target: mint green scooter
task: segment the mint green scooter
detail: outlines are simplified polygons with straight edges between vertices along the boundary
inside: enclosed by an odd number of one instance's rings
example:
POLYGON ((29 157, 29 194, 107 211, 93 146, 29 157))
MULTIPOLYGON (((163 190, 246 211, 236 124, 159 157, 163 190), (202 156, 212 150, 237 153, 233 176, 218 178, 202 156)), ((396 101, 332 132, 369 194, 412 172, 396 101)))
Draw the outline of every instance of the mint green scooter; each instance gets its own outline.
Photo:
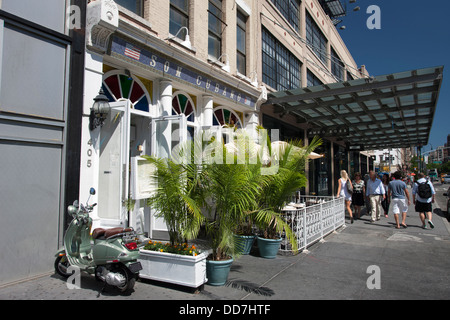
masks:
MULTIPOLYGON (((73 205, 68 207, 68 212, 73 218, 68 228, 64 237, 64 249, 60 250, 56 255, 55 268, 56 273, 67 278, 73 274, 73 268, 69 269, 70 266, 77 267, 82 271, 95 275, 96 279, 114 287, 118 288, 120 292, 124 293, 132 290, 142 268, 141 263, 137 261, 139 254, 138 246, 136 241, 137 237, 135 231, 131 228, 114 228, 110 229, 96 228, 91 234, 92 220, 89 215, 97 204, 88 205, 89 198, 86 205, 80 204, 76 200, 73 205)), ((90 195, 95 195, 95 188, 90 188, 90 195)))

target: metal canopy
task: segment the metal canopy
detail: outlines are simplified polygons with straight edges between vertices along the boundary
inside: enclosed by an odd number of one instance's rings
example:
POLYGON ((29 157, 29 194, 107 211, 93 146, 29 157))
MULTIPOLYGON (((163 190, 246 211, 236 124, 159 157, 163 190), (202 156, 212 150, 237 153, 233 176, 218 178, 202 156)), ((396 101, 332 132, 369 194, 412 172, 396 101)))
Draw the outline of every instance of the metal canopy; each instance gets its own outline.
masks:
POLYGON ((427 145, 433 121, 443 77, 443 66, 433 68, 421 69, 382 76, 359 79, 346 82, 333 83, 281 92, 271 93, 266 104, 275 106, 275 112, 282 114, 292 114, 296 116, 299 122, 308 123, 311 127, 328 129, 333 128, 348 127, 349 135, 343 138, 351 146, 362 146, 367 150, 375 150, 389 148, 400 148, 427 145))

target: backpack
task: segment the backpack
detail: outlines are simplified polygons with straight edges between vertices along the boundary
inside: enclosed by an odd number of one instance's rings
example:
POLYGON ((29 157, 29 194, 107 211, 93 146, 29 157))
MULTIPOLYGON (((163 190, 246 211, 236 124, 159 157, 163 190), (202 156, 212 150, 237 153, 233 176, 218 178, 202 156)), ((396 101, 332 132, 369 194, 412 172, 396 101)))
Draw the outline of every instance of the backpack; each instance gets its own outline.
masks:
POLYGON ((431 187, 428 182, 427 180, 426 182, 420 183, 417 182, 418 186, 417 193, 422 199, 427 199, 432 197, 432 191, 431 187))

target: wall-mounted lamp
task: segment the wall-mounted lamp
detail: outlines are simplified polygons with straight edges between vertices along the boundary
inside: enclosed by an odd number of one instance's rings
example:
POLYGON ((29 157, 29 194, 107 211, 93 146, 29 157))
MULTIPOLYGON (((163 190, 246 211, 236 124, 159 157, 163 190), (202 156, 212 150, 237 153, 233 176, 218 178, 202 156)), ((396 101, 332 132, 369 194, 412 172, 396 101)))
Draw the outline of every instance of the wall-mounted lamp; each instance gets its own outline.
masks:
POLYGON ((104 122, 109 114, 111 108, 110 106, 108 97, 104 93, 103 89, 101 88, 98 95, 93 99, 94 103, 91 108, 89 126, 91 131, 99 127, 103 126, 104 122))
POLYGON ((210 60, 212 59, 208 59, 211 63, 215 64, 219 64, 219 62, 220 62, 222 70, 223 70, 229 73, 231 72, 231 69, 228 54, 224 53, 218 58, 214 61, 210 60), (225 56, 227 57, 227 58, 224 65, 223 64, 220 60, 220 59, 225 56))
POLYGON ((189 35, 189 30, 188 28, 184 26, 185 27, 181 27, 174 36, 168 38, 166 39, 171 40, 175 38, 178 38, 178 36, 182 30, 186 30, 186 34, 185 39, 184 41, 180 42, 180 44, 190 49, 192 49, 192 46, 189 35))

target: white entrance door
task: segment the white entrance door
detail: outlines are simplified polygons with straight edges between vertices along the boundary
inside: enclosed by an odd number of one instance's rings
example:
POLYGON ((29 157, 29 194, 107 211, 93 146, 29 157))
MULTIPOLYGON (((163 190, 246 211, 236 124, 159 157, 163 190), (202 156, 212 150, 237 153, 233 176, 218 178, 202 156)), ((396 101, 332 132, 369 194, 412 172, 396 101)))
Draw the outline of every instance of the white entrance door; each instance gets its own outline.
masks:
MULTIPOLYGON (((152 131, 151 135, 152 139, 152 155, 159 158, 167 158, 171 156, 172 152, 177 145, 184 143, 187 139, 187 124, 185 114, 180 114, 182 115, 161 117, 152 119, 152 131)), ((168 230, 164 219, 156 217, 156 213, 155 210, 151 210, 151 218, 150 238, 155 239, 168 239, 168 230)))
POLYGON ((130 124, 130 103, 126 101, 111 103, 111 110, 101 130, 100 139, 99 173, 98 196, 98 217, 100 220, 100 227, 126 226, 128 217, 127 212, 127 205, 129 182, 129 146, 130 124))

